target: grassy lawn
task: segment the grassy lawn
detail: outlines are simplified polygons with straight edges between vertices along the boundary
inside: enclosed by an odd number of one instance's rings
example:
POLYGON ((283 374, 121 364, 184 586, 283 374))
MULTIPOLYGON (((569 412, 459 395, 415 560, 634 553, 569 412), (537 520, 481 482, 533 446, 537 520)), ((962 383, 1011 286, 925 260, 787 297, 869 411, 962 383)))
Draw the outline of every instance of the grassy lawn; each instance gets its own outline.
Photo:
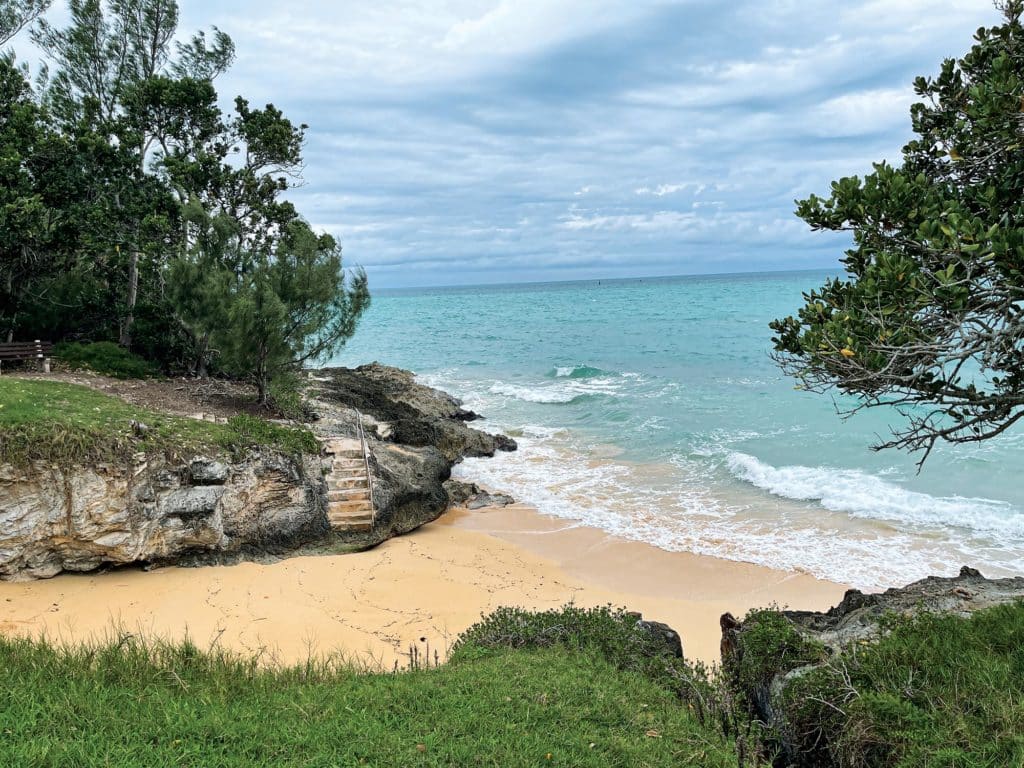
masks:
POLYGON ((22 466, 38 460, 67 465, 89 462, 123 460, 137 452, 183 455, 196 452, 237 453, 251 447, 267 446, 292 454, 317 452, 318 447, 313 435, 306 430, 281 426, 246 415, 234 416, 227 425, 171 416, 135 407, 118 398, 82 386, 56 382, 2 377, 0 381, 0 461, 22 466), (144 423, 146 430, 133 430, 132 421, 144 423))
POLYGON ((320 668, 274 671, 185 648, 146 648, 134 645, 90 651, 59 652, 29 642, 0 640, 0 765, 89 767, 94 766, 494 766, 736 766, 735 751, 721 738, 699 728, 675 697, 639 674, 618 670, 593 654, 559 648, 508 651, 431 670, 389 674, 365 674, 320 668))

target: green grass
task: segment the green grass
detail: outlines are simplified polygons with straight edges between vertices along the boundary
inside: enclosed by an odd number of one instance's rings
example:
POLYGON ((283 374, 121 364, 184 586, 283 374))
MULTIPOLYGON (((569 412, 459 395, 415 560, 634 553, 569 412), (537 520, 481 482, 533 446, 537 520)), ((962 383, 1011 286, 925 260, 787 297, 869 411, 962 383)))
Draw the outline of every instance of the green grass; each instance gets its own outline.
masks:
POLYGON ((320 665, 273 671, 220 655, 207 655, 188 647, 147 647, 133 643, 90 650, 60 651, 26 641, 0 639, 0 765, 89 767, 94 766, 396 766, 630 766, 736 766, 735 752, 724 740, 699 728, 673 695, 641 675, 620 670, 594 654, 574 652, 564 648, 506 651, 434 669, 392 674, 361 674, 320 665))
MULTIPOLYGON (((836 751, 842 756, 861 757, 861 764, 907 768, 924 765, 945 768, 997 768, 1024 765, 1024 604, 1000 606, 977 614, 967 621, 951 616, 923 614, 912 620, 893 620, 891 632, 878 644, 846 655, 843 660, 856 694, 846 706, 847 715, 836 751)), ((833 678, 829 687, 843 690, 833 678)))
POLYGON ((148 378, 158 376, 160 372, 155 365, 112 342, 98 342, 85 344, 64 342, 56 345, 54 349, 54 357, 72 369, 87 369, 96 373, 122 379, 148 378))
MULTIPOLYGON (((773 748, 771 742, 792 744, 800 766, 840 766, 852 768, 999 768, 1024 765, 1024 603, 984 609, 965 620, 956 616, 922 613, 915 617, 888 617, 884 624, 886 632, 879 642, 851 647, 815 669, 790 681, 775 706, 784 714, 786 733, 767 733, 769 755, 773 748)), ((798 642, 780 614, 761 610, 751 615, 759 628, 756 643, 741 645, 749 677, 745 683, 769 682, 758 670, 793 669, 822 659, 815 644, 798 642)), ((743 680, 734 670, 729 683, 735 686, 743 680)))
POLYGON ((135 407, 118 398, 106 395, 83 386, 47 381, 0 377, 0 461, 23 467, 39 461, 70 465, 87 463, 124 461, 137 452, 154 453, 161 452, 176 456, 205 452, 236 454, 250 448, 267 447, 291 454, 318 452, 317 441, 308 430, 277 425, 251 416, 241 415, 232 418, 228 424, 218 424, 162 414, 135 407), (143 423, 147 428, 141 432, 132 428, 132 421, 143 423))

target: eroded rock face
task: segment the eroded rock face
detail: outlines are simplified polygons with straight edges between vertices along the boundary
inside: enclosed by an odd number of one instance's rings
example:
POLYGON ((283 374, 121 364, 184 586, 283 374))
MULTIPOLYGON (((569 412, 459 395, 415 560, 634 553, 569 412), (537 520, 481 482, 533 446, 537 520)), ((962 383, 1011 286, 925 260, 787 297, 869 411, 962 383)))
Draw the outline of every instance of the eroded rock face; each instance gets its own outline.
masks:
POLYGON ((0 467, 0 578, 35 578, 52 576, 62 571, 89 571, 105 565, 171 562, 202 555, 213 556, 257 550, 264 552, 284 551, 328 534, 319 461, 309 460, 303 462, 268 451, 231 464, 201 456, 181 465, 141 456, 129 467, 58 468, 36 467, 29 471, 0 467))
POLYGON ((312 544, 314 549, 367 548, 437 519, 451 504, 446 487, 453 465, 467 456, 487 456, 517 447, 512 439, 471 429, 464 422, 478 418, 446 393, 416 384, 410 372, 375 364, 352 370, 336 368, 312 373, 314 405, 321 418, 312 427, 321 439, 360 437, 355 408, 362 412, 375 514, 371 531, 332 531, 326 513, 325 460, 315 456, 299 460, 266 450, 234 463, 222 457, 196 456, 180 463, 139 455, 132 465, 62 468, 39 466, 27 472, 0 466, 0 579, 50 577, 62 571, 89 571, 100 567, 138 563, 172 563, 192 565, 284 554, 312 544))
POLYGON ((861 641, 874 639, 879 633, 879 618, 886 614, 913 614, 921 612, 950 613, 966 617, 979 610, 1024 599, 1024 578, 988 579, 975 569, 964 566, 955 578, 929 577, 901 588, 894 588, 878 594, 866 594, 856 590, 849 590, 841 603, 825 613, 794 611, 785 611, 785 615, 805 633, 834 650, 839 650, 861 641))
POLYGON ((315 426, 321 437, 340 436, 357 438, 356 411, 361 414, 366 437, 376 517, 371 531, 346 533, 345 542, 355 547, 368 547, 410 531, 441 516, 452 504, 466 501, 463 491, 472 488, 472 495, 481 493, 477 487, 450 481, 452 467, 466 457, 493 456, 496 451, 511 451, 517 448, 513 439, 467 427, 465 422, 480 419, 447 393, 416 383, 411 372, 374 363, 354 369, 334 368, 313 372, 313 403, 322 420, 315 426))

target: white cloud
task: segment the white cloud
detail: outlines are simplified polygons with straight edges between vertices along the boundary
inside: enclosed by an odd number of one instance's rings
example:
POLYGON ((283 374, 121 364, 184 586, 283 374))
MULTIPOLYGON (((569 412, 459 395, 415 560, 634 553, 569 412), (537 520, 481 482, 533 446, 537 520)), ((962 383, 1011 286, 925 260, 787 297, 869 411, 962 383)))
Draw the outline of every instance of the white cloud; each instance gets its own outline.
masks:
MULTIPOLYGON (((654 188, 648 187, 643 187, 635 190, 635 195, 642 196, 648 195, 656 197, 663 197, 669 195, 697 186, 690 183, 683 183, 681 184, 661 184, 654 188)), ((703 188, 702 184, 696 193, 697 195, 703 188)))
POLYGON ((875 133, 900 126, 909 126, 909 108, 916 99, 912 87, 872 89, 847 93, 825 101, 815 111, 815 125, 822 136, 854 136, 866 133, 875 133))

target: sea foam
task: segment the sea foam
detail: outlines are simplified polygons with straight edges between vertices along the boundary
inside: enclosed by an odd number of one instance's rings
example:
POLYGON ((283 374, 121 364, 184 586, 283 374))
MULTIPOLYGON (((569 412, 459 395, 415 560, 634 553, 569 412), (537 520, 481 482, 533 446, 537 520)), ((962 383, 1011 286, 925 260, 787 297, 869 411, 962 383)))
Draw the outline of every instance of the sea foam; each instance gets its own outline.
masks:
POLYGON ((745 453, 735 452, 727 456, 728 467, 734 476, 776 496, 797 501, 813 501, 830 510, 868 519, 884 520, 930 528, 960 527, 980 532, 1024 537, 1024 518, 1007 503, 983 498, 939 497, 909 490, 894 483, 859 470, 798 466, 775 467, 745 453))

